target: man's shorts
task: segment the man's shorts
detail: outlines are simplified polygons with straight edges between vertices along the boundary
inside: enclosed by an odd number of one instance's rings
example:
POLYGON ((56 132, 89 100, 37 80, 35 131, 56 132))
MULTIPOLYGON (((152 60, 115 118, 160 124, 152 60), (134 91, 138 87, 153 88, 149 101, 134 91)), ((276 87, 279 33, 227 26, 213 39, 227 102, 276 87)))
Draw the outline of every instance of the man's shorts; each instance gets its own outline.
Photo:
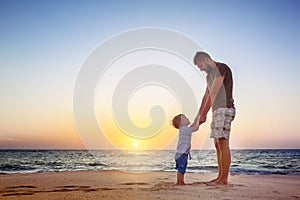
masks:
POLYGON ((188 154, 182 154, 176 161, 176 168, 180 173, 185 174, 187 166, 188 160, 188 154))
POLYGON ((211 126, 211 132, 210 137, 215 139, 222 138, 229 139, 230 135, 231 123, 234 119, 235 117, 235 108, 219 108, 213 111, 211 126))

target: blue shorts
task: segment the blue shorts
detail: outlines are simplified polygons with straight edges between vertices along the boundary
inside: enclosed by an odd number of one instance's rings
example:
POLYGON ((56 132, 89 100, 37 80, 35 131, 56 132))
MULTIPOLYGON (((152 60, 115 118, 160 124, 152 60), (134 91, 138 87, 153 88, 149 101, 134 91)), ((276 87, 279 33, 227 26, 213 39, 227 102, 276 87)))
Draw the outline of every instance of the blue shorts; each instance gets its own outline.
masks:
POLYGON ((176 161, 176 168, 180 173, 184 174, 186 171, 188 160, 188 154, 182 154, 176 161))

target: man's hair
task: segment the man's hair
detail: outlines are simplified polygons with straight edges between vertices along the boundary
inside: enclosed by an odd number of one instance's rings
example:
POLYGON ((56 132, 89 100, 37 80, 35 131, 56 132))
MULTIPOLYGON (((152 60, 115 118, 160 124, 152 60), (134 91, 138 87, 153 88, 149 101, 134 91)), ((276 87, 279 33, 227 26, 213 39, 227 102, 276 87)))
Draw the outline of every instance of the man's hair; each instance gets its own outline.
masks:
POLYGON ((197 61, 201 61, 205 59, 206 58, 207 58, 211 59, 210 55, 205 52, 196 52, 195 56, 194 57, 194 64, 195 66, 197 61))
POLYGON ((181 122, 181 118, 183 115, 184 114, 179 114, 175 116, 172 121, 172 125, 177 129, 179 129, 181 122))

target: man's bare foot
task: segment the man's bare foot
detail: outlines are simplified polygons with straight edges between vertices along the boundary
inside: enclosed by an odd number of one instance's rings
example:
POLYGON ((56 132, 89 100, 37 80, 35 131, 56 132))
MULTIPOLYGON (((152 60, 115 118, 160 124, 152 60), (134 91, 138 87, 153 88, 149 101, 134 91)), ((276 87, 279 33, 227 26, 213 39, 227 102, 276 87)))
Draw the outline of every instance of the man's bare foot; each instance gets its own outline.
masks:
POLYGON ((215 181, 214 182, 206 183, 207 186, 211 186, 222 185, 227 185, 228 183, 229 182, 215 181))
POLYGON ((215 179, 208 181, 202 183, 207 184, 215 182, 218 182, 219 180, 219 178, 215 178, 215 179))
POLYGON ((182 183, 176 183, 176 185, 182 186, 186 185, 184 182, 182 183))
POLYGON ((187 185, 194 185, 205 184, 205 182, 199 182, 201 181, 197 182, 194 182, 187 185))

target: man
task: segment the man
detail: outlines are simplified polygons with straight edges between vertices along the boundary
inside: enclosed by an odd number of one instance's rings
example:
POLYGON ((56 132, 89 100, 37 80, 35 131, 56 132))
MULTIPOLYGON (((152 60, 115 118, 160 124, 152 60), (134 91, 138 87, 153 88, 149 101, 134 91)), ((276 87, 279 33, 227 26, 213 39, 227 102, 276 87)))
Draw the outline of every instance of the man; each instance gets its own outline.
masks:
POLYGON ((234 119, 235 115, 234 101, 232 97, 233 82, 231 70, 226 64, 215 62, 207 53, 203 52, 197 52, 194 58, 194 64, 202 71, 207 73, 206 79, 207 83, 206 91, 203 97, 201 105, 199 110, 200 120, 200 125, 206 121, 206 116, 210 108, 212 107, 212 113, 211 132, 210 137, 214 139, 217 156, 218 166, 218 176, 214 179, 204 183, 210 185, 227 185, 228 181, 228 177, 231 160, 231 156, 229 144, 230 130, 231 123, 234 119))

